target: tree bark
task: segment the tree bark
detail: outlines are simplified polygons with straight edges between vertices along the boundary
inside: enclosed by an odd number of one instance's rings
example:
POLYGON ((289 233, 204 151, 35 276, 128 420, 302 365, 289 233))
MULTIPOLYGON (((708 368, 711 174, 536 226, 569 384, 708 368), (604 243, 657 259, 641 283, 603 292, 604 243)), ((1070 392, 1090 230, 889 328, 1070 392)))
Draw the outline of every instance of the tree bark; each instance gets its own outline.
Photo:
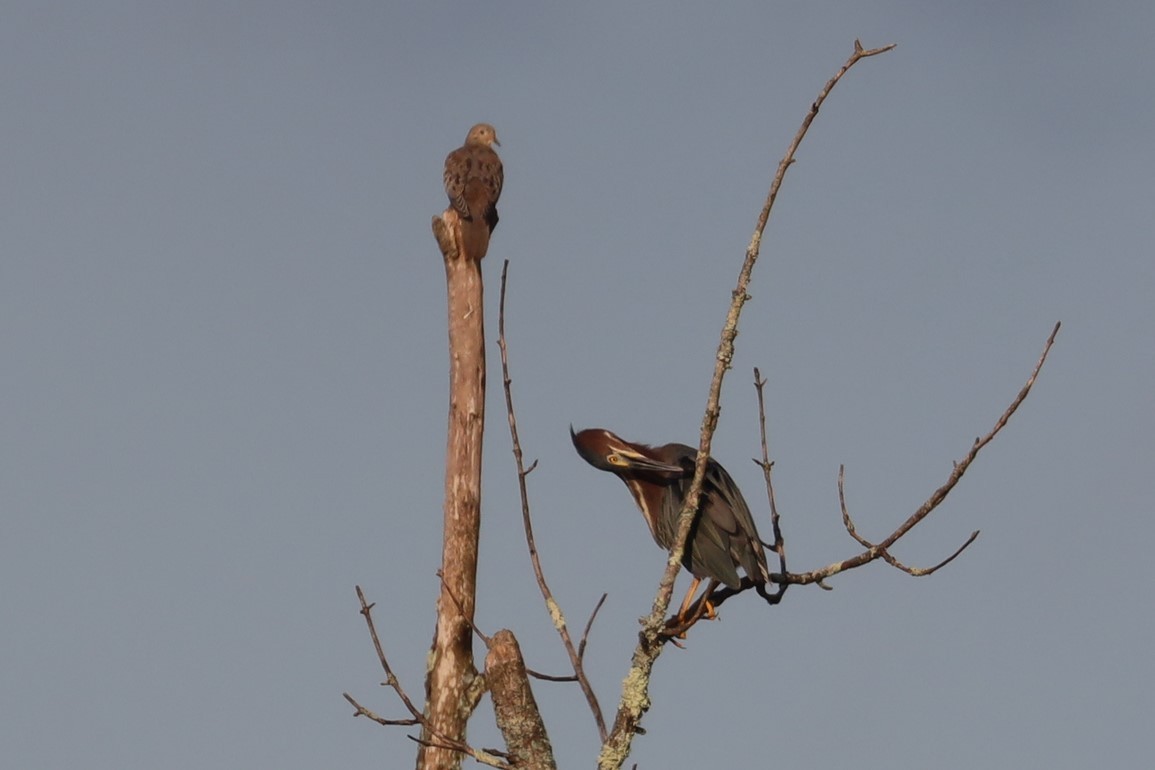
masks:
POLYGON ((546 729, 532 692, 525 665, 517 640, 511 630, 498 630, 491 640, 485 664, 486 680, 493 702, 497 724, 505 739, 510 762, 513 766, 527 770, 556 770, 556 763, 546 729))
POLYGON ((477 556, 480 522, 482 443, 484 420, 485 371, 483 288, 480 262, 464 252, 460 219, 449 209, 440 217, 433 218, 433 229, 444 258, 447 283, 450 377, 443 532, 442 583, 437 606, 437 621, 427 669, 425 714, 427 718, 416 763, 418 770, 455 770, 461 766, 462 753, 438 745, 443 739, 465 742, 467 722, 477 702, 475 686, 478 674, 473 661, 471 624, 475 607, 477 556))

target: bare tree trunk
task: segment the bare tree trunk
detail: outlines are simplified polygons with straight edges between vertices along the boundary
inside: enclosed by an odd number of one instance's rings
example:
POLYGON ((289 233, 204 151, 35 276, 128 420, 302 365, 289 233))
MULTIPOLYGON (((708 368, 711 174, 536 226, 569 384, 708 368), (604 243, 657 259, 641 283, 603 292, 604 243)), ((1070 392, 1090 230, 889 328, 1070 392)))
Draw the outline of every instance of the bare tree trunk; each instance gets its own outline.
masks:
POLYGON ((493 701, 497 724, 505 739, 510 765, 528 770, 556 770, 557 766, 549 738, 534 697, 518 642, 511 631, 503 629, 498 631, 490 641, 486 662, 486 681, 493 701))
POLYGON ((477 555, 480 521, 482 442, 484 422, 485 366, 483 311, 483 285, 480 262, 467 255, 462 247, 460 220, 449 210, 442 217, 434 218, 433 228, 444 257, 447 282, 450 367, 450 383, 445 485, 442 584, 437 606, 437 622, 427 669, 425 714, 427 719, 416 764, 419 770, 459 769, 462 753, 439 744, 466 739, 466 724, 480 697, 478 674, 473 662, 471 625, 475 606, 477 555))

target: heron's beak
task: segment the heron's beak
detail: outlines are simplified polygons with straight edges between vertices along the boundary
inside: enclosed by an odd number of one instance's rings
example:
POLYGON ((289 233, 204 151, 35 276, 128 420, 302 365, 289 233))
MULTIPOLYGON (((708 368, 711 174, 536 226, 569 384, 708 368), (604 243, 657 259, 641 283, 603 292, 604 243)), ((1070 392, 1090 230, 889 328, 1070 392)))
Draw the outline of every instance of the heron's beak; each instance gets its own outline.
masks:
POLYGON ((682 474, 684 472, 682 466, 661 463, 639 454, 623 452, 619 451, 619 455, 628 461, 630 470, 649 472, 672 473, 682 474))

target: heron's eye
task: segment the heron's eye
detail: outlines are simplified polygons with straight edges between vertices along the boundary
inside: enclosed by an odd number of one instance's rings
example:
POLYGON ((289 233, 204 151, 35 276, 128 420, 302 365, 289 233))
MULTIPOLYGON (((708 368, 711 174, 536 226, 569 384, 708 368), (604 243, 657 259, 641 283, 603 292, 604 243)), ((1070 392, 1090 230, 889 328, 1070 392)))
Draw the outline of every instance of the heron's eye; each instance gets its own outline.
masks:
POLYGON ((620 455, 614 453, 607 456, 607 461, 612 464, 619 465, 626 465, 625 461, 622 459, 620 455))

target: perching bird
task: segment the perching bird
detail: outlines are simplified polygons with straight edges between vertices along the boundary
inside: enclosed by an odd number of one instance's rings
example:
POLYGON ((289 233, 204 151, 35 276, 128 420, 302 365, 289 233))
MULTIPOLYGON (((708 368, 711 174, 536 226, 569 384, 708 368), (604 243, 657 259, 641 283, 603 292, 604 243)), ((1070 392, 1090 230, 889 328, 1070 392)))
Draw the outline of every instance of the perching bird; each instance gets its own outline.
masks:
POLYGON ((445 160, 444 185, 451 206, 461 218, 464 248, 469 258, 479 260, 487 253, 490 234, 498 222, 496 206, 503 187, 503 165, 492 145, 500 145, 493 126, 480 122, 471 128, 463 146, 451 152, 445 160))
MULTIPOLYGON (((683 444, 673 443, 655 447, 627 442, 608 430, 591 428, 575 434, 571 426, 571 438, 580 456, 596 468, 614 473, 626 483, 643 515, 654 539, 663 549, 670 550, 676 536, 678 519, 694 474, 697 449, 683 444)), ((703 577, 738 590, 742 582, 736 569, 740 566, 752 582, 765 585, 770 578, 762 543, 746 502, 732 478, 718 462, 711 457, 707 463, 702 492, 700 513, 687 541, 682 563, 695 577, 679 613, 683 618, 700 581, 703 577)))

